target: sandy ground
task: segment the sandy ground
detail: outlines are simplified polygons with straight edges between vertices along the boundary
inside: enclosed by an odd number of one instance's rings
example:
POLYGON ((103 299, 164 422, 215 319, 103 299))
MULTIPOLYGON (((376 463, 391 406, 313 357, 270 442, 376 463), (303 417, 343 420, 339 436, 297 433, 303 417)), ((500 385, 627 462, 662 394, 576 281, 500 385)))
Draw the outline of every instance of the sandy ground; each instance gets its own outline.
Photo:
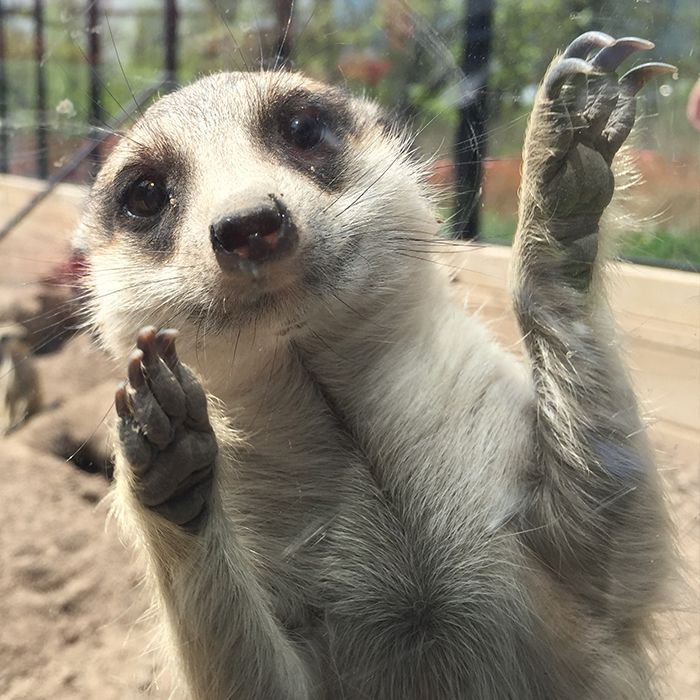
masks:
MULTIPOLYGON (((170 686, 153 650, 144 592, 139 582, 141 566, 119 539, 116 527, 109 519, 109 442, 107 424, 111 421, 113 392, 119 373, 92 345, 87 336, 74 336, 60 348, 34 358, 43 394, 43 410, 0 443, 0 697, 10 700, 168 698, 170 686)), ((696 443, 677 443, 663 436, 655 437, 677 526, 689 584, 673 605, 679 612, 664 619, 666 640, 661 651, 660 674, 669 680, 665 697, 686 700, 700 699, 700 649, 698 587, 700 544, 698 449, 696 443)), ((39 237, 43 230, 67 230, 70 219, 57 221, 55 213, 40 213, 35 221, 0 244, 0 252, 8 263, 5 279, 0 280, 0 320, 20 311, 26 317, 44 313, 34 324, 34 338, 46 338, 48 320, 57 314, 59 300, 46 300, 34 283, 63 256, 66 235, 39 237)))

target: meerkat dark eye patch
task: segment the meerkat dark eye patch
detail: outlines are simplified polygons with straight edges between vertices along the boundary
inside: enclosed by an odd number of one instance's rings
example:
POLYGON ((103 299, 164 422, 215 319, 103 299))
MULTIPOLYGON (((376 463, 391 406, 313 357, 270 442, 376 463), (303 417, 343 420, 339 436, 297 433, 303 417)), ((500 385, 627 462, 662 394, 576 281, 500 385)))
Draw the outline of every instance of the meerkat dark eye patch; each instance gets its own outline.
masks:
POLYGON ((92 190, 92 207, 97 211, 104 230, 114 233, 122 232, 135 240, 140 248, 145 248, 156 254, 167 254, 172 250, 177 224, 177 216, 186 197, 186 185, 189 168, 178 158, 153 158, 155 149, 145 156, 123 166, 111 181, 102 183, 92 190))
MULTIPOLYGON (((113 181, 110 206, 104 208, 113 212, 114 221, 120 228, 137 234, 140 240, 147 242, 151 233, 159 238, 158 229, 172 217, 172 204, 175 200, 174 193, 174 183, 169 180, 165 170, 159 167, 147 167, 142 164, 133 164, 124 168, 113 181)), ((162 245, 164 241, 160 240, 158 245, 162 245)))
POLYGON ((341 181, 347 155, 345 142, 353 123, 348 102, 339 92, 330 90, 326 93, 315 93, 301 89, 279 94, 270 94, 258 115, 256 129, 259 142, 278 159, 309 177, 326 189, 337 190, 343 185, 341 181))

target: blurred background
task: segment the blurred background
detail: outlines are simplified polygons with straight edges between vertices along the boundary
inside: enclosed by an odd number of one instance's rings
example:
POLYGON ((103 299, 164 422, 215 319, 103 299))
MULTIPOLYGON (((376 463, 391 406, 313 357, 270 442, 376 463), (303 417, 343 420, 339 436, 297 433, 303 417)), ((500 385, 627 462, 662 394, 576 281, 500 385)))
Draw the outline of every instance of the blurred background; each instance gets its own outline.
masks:
MULTIPOLYGON (((697 47, 700 36, 700 10, 695 0, 640 1, 582 0, 404 0, 184 0, 165 2, 134 0, 0 0, 0 171, 48 178, 67 165, 90 137, 127 122, 136 110, 134 101, 145 104, 159 91, 211 71, 291 65, 318 78, 367 93, 416 126, 423 154, 434 159, 435 180, 448 188, 447 213, 457 208, 450 232, 504 243, 512 239, 520 152, 526 120, 538 80, 554 53, 583 31, 604 28, 609 34, 652 37, 657 47, 648 58, 661 58, 679 67, 678 78, 665 80, 644 91, 640 101, 641 119, 635 146, 644 181, 631 213, 640 226, 624 238, 624 257, 696 270, 700 268, 698 180, 700 176, 698 134, 687 115, 689 95, 699 75, 697 47)), ((64 176, 69 181, 84 182, 109 146, 109 141, 64 176)))
POLYGON ((507 273, 516 214, 522 140, 537 85, 553 55, 583 31, 601 30, 618 37, 634 35, 654 40, 657 48, 631 61, 662 60, 678 66, 678 74, 649 84, 639 96, 638 123, 630 150, 642 178, 630 190, 620 229, 620 258, 610 299, 636 388, 646 413, 679 536, 682 571, 674 583, 670 613, 663 614, 664 643, 657 652, 663 698, 700 699, 700 165, 700 4, 693 0, 16 0, 0 0, 0 619, 0 698, 168 698, 171 686, 152 641, 140 579, 141 566, 122 545, 108 516, 113 396, 121 371, 81 329, 81 259, 70 248, 88 186, 106 155, 141 110, 163 93, 213 71, 291 68, 375 98, 416 133, 419 152, 430 162, 431 179, 439 191, 443 235, 462 241, 439 262, 451 271, 458 301, 483 318, 497 338, 518 352, 518 334, 510 310, 507 273))

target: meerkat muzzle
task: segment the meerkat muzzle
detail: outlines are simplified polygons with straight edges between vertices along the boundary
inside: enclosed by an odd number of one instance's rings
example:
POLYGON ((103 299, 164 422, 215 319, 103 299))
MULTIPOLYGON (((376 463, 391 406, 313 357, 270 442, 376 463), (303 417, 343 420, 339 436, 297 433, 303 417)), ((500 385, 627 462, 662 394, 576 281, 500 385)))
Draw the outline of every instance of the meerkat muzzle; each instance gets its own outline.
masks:
POLYGON ((219 264, 225 269, 230 270, 248 269, 245 261, 255 263, 263 263, 283 256, 294 248, 298 239, 295 226, 285 205, 273 195, 269 195, 269 202, 237 211, 222 217, 210 226, 210 239, 219 264))

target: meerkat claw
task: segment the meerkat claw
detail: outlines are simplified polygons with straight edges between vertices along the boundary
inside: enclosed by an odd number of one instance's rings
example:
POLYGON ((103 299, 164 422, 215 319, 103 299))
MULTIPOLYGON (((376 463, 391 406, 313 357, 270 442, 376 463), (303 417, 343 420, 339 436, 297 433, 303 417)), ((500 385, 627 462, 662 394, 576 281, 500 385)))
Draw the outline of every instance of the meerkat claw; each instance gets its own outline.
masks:
POLYGON ((122 419, 127 419, 131 417, 131 412, 127 403, 126 390, 126 382, 121 382, 118 387, 115 393, 115 407, 118 417, 122 419))
POLYGON ((635 96, 652 78, 663 75, 673 74, 677 71, 676 67, 669 64, 652 62, 636 66, 622 76, 618 82, 619 100, 602 133, 601 149, 604 153, 607 160, 611 161, 613 156, 619 149, 630 132, 635 120, 635 96))
POLYGON ((176 428, 184 421, 186 414, 186 400, 184 392, 177 378, 161 353, 160 348, 164 347, 171 355, 170 360, 174 356, 177 365, 177 358, 174 347, 174 337, 170 342, 165 344, 157 342, 157 334, 155 328, 149 327, 141 330, 137 338, 137 347, 143 354, 142 365, 149 382, 150 388, 158 403, 176 428))
POLYGON ((597 71, 591 64, 584 60, 579 58, 565 58, 553 67, 546 77, 544 84, 545 93, 549 99, 555 99, 559 94, 562 87, 567 80, 580 75, 588 75, 597 71))
POLYGON ((592 65, 598 70, 604 72, 612 72, 623 62, 630 56, 637 51, 653 49, 655 45, 649 41, 635 37, 626 37, 617 40, 612 44, 600 50, 591 61, 592 65))
POLYGON ((663 75, 672 75, 678 72, 677 67, 670 64, 659 62, 650 62, 634 67, 628 71, 620 78, 619 83, 621 90, 626 94, 632 96, 636 94, 645 84, 655 77, 663 75))
POLYGON ((162 329, 156 333, 155 341, 158 352, 168 367, 173 371, 179 362, 175 346, 175 342, 179 332, 175 329, 162 329))
POLYGON ((571 42, 562 55, 562 59, 575 58, 586 58, 592 52, 615 43, 615 39, 611 36, 602 32, 594 31, 583 33, 571 42))

